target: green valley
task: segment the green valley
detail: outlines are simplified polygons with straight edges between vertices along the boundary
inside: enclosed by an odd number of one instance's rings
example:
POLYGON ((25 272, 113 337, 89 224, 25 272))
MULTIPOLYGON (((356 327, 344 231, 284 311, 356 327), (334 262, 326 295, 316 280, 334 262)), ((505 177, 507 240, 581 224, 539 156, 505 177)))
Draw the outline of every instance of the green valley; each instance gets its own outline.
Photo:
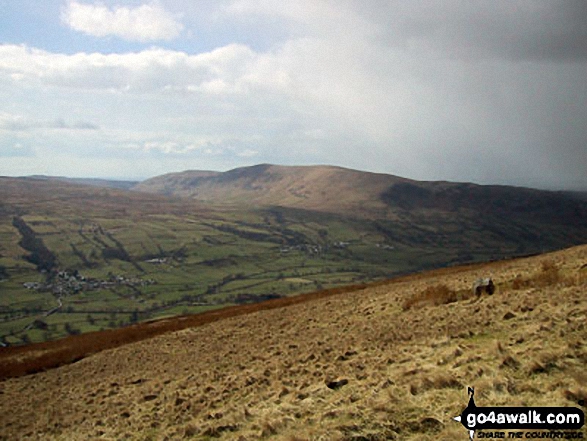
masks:
MULTIPOLYGON (((365 204, 358 188, 351 204, 332 211, 258 202, 248 207, 246 195, 241 204, 224 204, 184 197, 93 186, 53 179, 0 178, 0 344, 15 345, 60 338, 68 335, 126 326, 137 322, 205 311, 230 305, 254 302, 345 285, 364 283, 431 268, 535 253, 587 241, 587 226, 572 217, 563 222, 550 215, 527 215, 525 206, 505 216, 500 212, 490 214, 455 201, 446 209, 445 202, 417 201, 423 192, 398 194, 407 184, 397 184, 395 194, 388 189, 380 197, 364 190, 370 199, 388 207, 386 212, 361 210, 365 204)), ((566 199, 557 206, 581 216, 587 204, 577 199, 566 199)), ((336 201, 331 198, 328 206, 334 207, 336 201)))

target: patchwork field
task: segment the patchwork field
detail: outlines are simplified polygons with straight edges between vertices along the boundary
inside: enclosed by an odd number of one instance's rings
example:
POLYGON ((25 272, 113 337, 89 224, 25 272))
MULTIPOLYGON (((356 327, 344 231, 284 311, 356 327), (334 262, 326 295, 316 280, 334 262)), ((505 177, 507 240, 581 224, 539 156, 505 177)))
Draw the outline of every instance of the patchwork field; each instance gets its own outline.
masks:
POLYGON ((8 202, 5 214, 0 211, 0 341, 7 345, 51 340, 73 334, 121 327, 141 321, 214 309, 224 306, 251 302, 384 277, 410 270, 415 258, 424 265, 441 259, 440 253, 431 253, 424 259, 418 258, 419 250, 402 249, 375 252, 378 241, 384 242, 385 238, 371 231, 370 236, 357 222, 341 221, 338 217, 285 214, 279 211, 215 210, 189 201, 63 184, 52 191, 61 195, 57 200, 38 192, 51 191, 41 186, 23 189, 20 182, 13 190, 5 186, 3 200, 8 202))
MULTIPOLYGON (((299 302, 268 310, 268 304, 245 305, 245 315, 218 312, 218 319, 140 341, 105 350, 56 369, 0 382, 0 439, 103 440, 260 440, 468 440, 464 427, 452 420, 467 404, 467 386, 474 387, 478 406, 575 406, 584 409, 587 396, 587 295, 587 245, 558 252, 524 259, 432 271, 357 289, 304 297, 299 302), (496 294, 475 299, 470 290, 474 279, 490 276, 496 282, 496 294)), ((2 364, 10 360, 5 349, 0 352, 2 364)), ((11 357, 35 357, 29 351, 11 357)))
MULTIPOLYGON (((58 339, 66 336, 117 328, 156 319, 188 314, 352 284, 371 282, 426 269, 524 255, 582 243, 587 231, 580 215, 583 205, 575 200, 566 200, 561 209, 576 213, 563 222, 539 204, 536 214, 528 215, 528 208, 493 213, 478 212, 472 207, 451 205, 432 209, 429 196, 422 209, 402 208, 406 202, 401 198, 399 206, 369 211, 361 204, 333 212, 281 206, 229 206, 170 196, 80 185, 56 180, 0 178, 0 346, 11 346, 58 339)), ((356 187, 352 200, 359 200, 366 190, 356 187)), ((363 195, 374 200, 378 195, 363 195)), ((337 201, 332 195, 330 205, 337 201)))

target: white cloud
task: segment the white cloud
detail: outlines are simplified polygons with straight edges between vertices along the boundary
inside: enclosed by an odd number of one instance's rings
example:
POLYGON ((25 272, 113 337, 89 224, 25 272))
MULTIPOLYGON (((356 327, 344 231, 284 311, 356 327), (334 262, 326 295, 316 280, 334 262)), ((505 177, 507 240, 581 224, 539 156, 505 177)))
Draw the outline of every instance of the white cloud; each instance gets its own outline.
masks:
POLYGON ((246 20, 253 16, 267 19, 271 21, 278 19, 282 20, 282 25, 288 27, 293 34, 319 36, 337 36, 354 34, 358 31, 362 33, 370 33, 369 24, 356 12, 365 7, 364 3, 353 4, 347 0, 304 0, 280 2, 272 0, 234 0, 222 9, 236 21, 243 19, 246 20))
POLYGON ((171 14, 157 3, 145 4, 132 8, 120 6, 109 9, 101 4, 86 4, 75 1, 70 1, 62 12, 62 21, 73 29, 95 37, 115 36, 126 40, 142 42, 164 40, 171 40, 179 36, 183 29, 183 25, 171 14))
POLYGON ((231 44, 206 53, 191 55, 184 52, 153 48, 134 53, 113 54, 87 53, 82 52, 70 55, 53 53, 20 45, 0 45, 0 76, 4 73, 10 81, 16 83, 29 82, 72 89, 116 91, 120 92, 187 91, 209 92, 215 94, 222 92, 233 92, 241 90, 244 86, 243 81, 251 65, 258 56, 246 46, 231 44))
POLYGON ((246 150, 239 152, 237 154, 238 157, 247 158, 251 158, 259 155, 259 152, 255 150, 250 149, 246 149, 246 150))

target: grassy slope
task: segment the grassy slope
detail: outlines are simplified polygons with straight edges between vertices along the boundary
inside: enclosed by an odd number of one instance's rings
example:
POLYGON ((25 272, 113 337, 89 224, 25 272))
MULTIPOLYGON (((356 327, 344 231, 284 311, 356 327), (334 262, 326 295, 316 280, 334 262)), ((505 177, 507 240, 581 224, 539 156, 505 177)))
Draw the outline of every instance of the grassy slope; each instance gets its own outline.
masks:
POLYGON ((587 245, 544 256, 426 273, 357 291, 312 300, 277 309, 253 312, 109 350, 65 367, 0 383, 0 438, 161 440, 165 439, 276 440, 383 440, 467 440, 464 428, 450 419, 466 407, 466 386, 474 386, 478 406, 578 406, 578 400, 586 400, 587 319, 587 245), (468 298, 473 279, 491 274, 497 284, 497 293, 479 300, 468 298), (410 302, 424 292, 442 292, 443 285, 461 300, 434 306, 434 297, 427 303, 410 302), (336 391, 327 387, 328 381, 346 379, 348 383, 336 391))
POLYGON ((564 192, 550 192, 518 187, 498 186, 443 182, 420 182, 385 174, 371 173, 331 166, 282 166, 264 164, 207 175, 190 171, 156 177, 140 183, 136 189, 191 197, 196 200, 222 203, 232 207, 256 205, 260 207, 277 206, 306 211, 338 214, 371 223, 389 244, 427 249, 439 248, 457 250, 457 261, 477 260, 481 257, 476 255, 479 250, 496 257, 526 254, 556 249, 587 242, 587 204, 580 198, 564 192))
POLYGON ((164 175, 149 179, 138 184, 134 189, 140 191, 176 195, 233 206, 242 206, 243 202, 249 206, 278 206, 342 214, 346 215, 350 212, 359 217, 369 218, 378 217, 383 218, 389 210, 386 203, 380 199, 379 195, 392 185, 410 180, 386 174, 372 173, 332 166, 285 166, 263 164, 254 166, 238 168, 227 172, 205 175, 199 171, 189 171, 164 175))
POLYGON ((296 201, 309 201, 320 210, 265 206, 256 209, 208 205, 190 199, 77 185, 57 180, 0 178, 0 337, 10 345, 56 339, 71 333, 121 327, 133 322, 212 309, 244 301, 309 292, 318 289, 376 280, 399 274, 451 264, 489 260, 559 248, 587 241, 587 226, 571 202, 560 202, 555 194, 546 195, 532 190, 420 183, 416 184, 395 177, 330 167, 292 167, 258 166, 217 175, 197 172, 181 179, 221 179, 242 199, 261 188, 259 198, 296 206, 296 201), (44 314, 59 306, 59 295, 24 289, 25 282, 42 282, 46 279, 26 257, 33 253, 23 249, 22 238, 14 223, 17 217, 36 237, 28 243, 39 243, 56 258, 55 270, 79 270, 83 276, 107 282, 113 275, 138 280, 132 287, 124 283, 99 290, 61 295, 62 307, 46 318, 44 314), (481 206, 475 198, 479 190, 486 193, 481 206), (504 200, 520 208, 512 213, 504 200), (235 181, 245 190, 240 193, 234 189, 235 181), (162 263, 148 263, 153 258, 165 259, 162 263), (388 190, 394 182, 399 191, 388 190), (387 188, 384 199, 377 196, 387 188), (36 319, 39 326, 29 328, 36 319))

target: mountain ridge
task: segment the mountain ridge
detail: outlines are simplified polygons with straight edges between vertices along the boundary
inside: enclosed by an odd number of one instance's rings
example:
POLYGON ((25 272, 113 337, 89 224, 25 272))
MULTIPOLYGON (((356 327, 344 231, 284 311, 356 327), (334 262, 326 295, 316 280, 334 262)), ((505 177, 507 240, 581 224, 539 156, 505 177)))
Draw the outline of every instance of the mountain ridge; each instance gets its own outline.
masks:
POLYGON ((431 216, 449 217, 456 223, 460 218, 481 215, 487 219, 509 217, 525 221, 539 219, 547 224, 570 224, 582 229, 586 227, 587 209, 586 199, 581 194, 502 185, 487 185, 442 181, 419 181, 387 174, 366 172, 335 166, 285 166, 266 164, 238 168, 224 172, 188 171, 164 175, 146 180, 132 188, 137 191, 157 193, 191 198, 196 200, 221 204, 267 207, 275 206, 329 212, 373 219, 383 219, 394 220, 416 216, 431 216))
POLYGON ((209 172, 208 176, 199 171, 189 171, 164 175, 146 180, 135 186, 134 190, 146 192, 162 192, 209 202, 237 204, 244 202, 260 206, 277 205, 300 208, 339 212, 346 209, 361 207, 372 209, 384 210, 386 205, 375 199, 364 197, 365 190, 380 192, 395 182, 405 182, 409 180, 391 175, 361 171, 335 166, 286 166, 267 164, 260 164, 254 166, 237 168, 224 172, 209 172))

